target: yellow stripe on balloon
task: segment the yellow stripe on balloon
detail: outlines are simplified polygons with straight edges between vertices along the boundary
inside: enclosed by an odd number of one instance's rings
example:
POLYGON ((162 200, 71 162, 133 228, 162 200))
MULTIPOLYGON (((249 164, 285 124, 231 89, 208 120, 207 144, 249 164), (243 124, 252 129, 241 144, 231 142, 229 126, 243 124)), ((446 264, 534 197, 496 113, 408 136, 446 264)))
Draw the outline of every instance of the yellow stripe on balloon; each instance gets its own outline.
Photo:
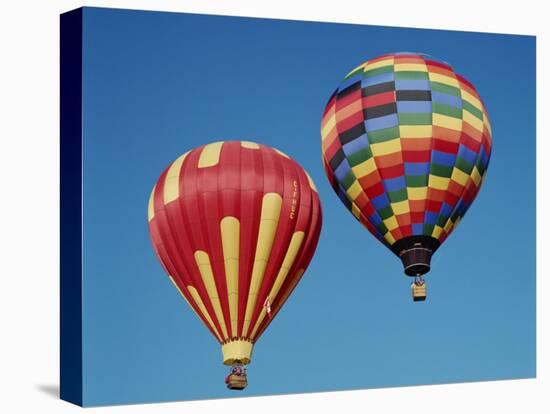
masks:
POLYGON ((154 211, 154 197, 156 186, 156 184, 155 184, 149 198, 148 207, 148 220, 149 222, 153 219, 155 214, 154 211))
POLYGON ((481 103, 480 100, 473 95, 466 91, 465 89, 461 89, 461 91, 460 91, 462 99, 469 103, 479 110, 483 111, 483 108, 481 103))
POLYGON ((465 186, 468 180, 468 174, 459 169, 455 167, 454 167, 452 172, 451 179, 456 182, 463 186, 465 186))
POLYGON ((463 120, 479 131, 483 131, 483 121, 466 110, 462 110, 462 116, 463 120))
POLYGON ((266 193, 263 198, 258 237, 247 302, 243 328, 242 333, 245 338, 247 335, 254 307, 256 303, 259 289, 261 285, 274 240, 279 219, 282 202, 282 196, 276 193, 266 193))
POLYGON ((474 182, 477 188, 478 186, 479 188, 482 178, 477 167, 478 166, 474 166, 470 176, 474 182))
POLYGON ((225 272, 229 306, 232 336, 237 336, 238 316, 238 289, 239 267, 240 226, 239 220, 235 217, 227 216, 222 219, 220 223, 220 227, 224 260, 225 272))
POLYGON ((220 335, 215 325, 204 304, 198 292, 194 286, 188 285, 187 287, 194 301, 199 308, 202 314, 220 342, 224 342, 220 335))
POLYGON ((431 188, 441 190, 447 190, 449 183, 450 178, 437 176, 430 174, 429 173, 429 177, 428 186, 431 188))
POLYGON ((346 192, 349 197, 350 200, 354 200, 363 192, 363 188, 362 188, 357 180, 355 180, 352 185, 348 188, 346 192))
POLYGON ((432 138, 432 126, 416 125, 400 125, 399 128, 401 138, 411 139, 418 138, 432 138))
POLYGON ((448 233, 449 233, 449 230, 452 229, 453 225, 453 223, 451 219, 449 217, 446 221, 444 226, 443 227, 444 230, 448 233))
MULTIPOLYGON (((280 269, 277 275, 274 283, 268 296, 270 304, 274 302, 296 258, 304 239, 305 234, 302 230, 294 233, 291 240, 287 251, 280 269)), ((264 306, 251 334, 250 338, 254 339, 256 333, 267 312, 264 306)))
POLYGON ((385 235, 384 233, 384 239, 391 245, 393 245, 395 243, 395 239, 389 230, 385 235))
POLYGON ((395 217, 396 216, 392 216, 384 220, 383 221, 384 225, 386 226, 389 231, 396 229, 399 225, 395 217))
POLYGON ((450 86, 457 88, 460 88, 459 82, 456 78, 444 75, 439 73, 433 72, 429 72, 429 77, 430 81, 432 81, 436 82, 450 86))
POLYGON ((400 215, 405 214, 410 212, 410 208, 408 200, 392 203, 390 204, 393 212, 396 215, 400 215))
POLYGON ((365 176, 371 173, 377 169, 376 164, 374 158, 370 157, 368 160, 361 163, 351 168, 354 174, 357 178, 360 178, 365 176))
POLYGON ((181 156, 175 161, 171 165, 166 175, 164 183, 164 192, 163 196, 164 200, 164 205, 178 198, 180 193, 179 184, 179 179, 180 173, 183 163, 189 152, 187 152, 181 156))
POLYGON ((425 63, 396 63, 394 66, 394 71, 397 72, 405 71, 420 72, 429 72, 425 63))
POLYGON ((260 148, 259 144, 255 143, 256 142, 245 141, 241 141, 241 147, 249 149, 258 149, 260 148))
POLYGON ((458 131, 462 131, 462 119, 460 119, 445 115, 437 113, 433 113, 432 116, 433 125, 446 128, 452 130, 458 131))
POLYGON ((394 58, 392 57, 387 57, 389 58, 378 61, 372 62, 373 63, 367 62, 367 63, 364 70, 365 72, 370 70, 388 66, 392 66, 394 63, 394 58))
POLYGON ((224 142, 216 142, 214 143, 208 144, 204 146, 201 152, 198 163, 198 168, 202 168, 214 166, 219 163, 220 153, 224 142))
POLYGON ((432 237, 439 239, 440 236, 443 230, 443 228, 437 225, 435 225, 432 232, 432 237))
POLYGON ((333 115, 329 117, 321 129, 322 140, 324 141, 325 139, 336 125, 336 117, 334 113, 333 115))
POLYGON ((224 339, 228 337, 227 329, 225 323, 221 306, 210 261, 208 254, 206 252, 198 250, 194 255, 196 263, 199 269, 200 274, 215 312, 218 322, 221 327, 224 339))
POLYGON ((360 219, 361 214, 361 210, 360 209, 355 202, 352 201, 351 206, 352 207, 351 211, 355 218, 360 219))
POLYGON ((390 154, 396 153, 401 151, 401 142, 400 138, 396 138, 391 140, 379 143, 375 143, 370 145, 372 153, 375 157, 390 154))
POLYGON ((407 187, 408 199, 411 200, 425 200, 427 196, 427 191, 428 187, 407 187))

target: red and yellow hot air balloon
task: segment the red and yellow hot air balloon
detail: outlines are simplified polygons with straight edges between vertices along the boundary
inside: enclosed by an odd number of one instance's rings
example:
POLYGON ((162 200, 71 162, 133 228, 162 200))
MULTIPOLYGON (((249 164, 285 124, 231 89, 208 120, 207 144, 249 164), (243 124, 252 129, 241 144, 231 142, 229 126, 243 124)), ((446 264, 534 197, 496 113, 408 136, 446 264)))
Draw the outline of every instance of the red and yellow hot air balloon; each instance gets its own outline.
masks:
POLYGON ((322 220, 320 203, 314 183, 304 169, 296 162, 278 150, 252 142, 225 141, 208 144, 187 152, 171 163, 161 175, 151 193, 148 210, 149 230, 154 249, 164 269, 185 300, 222 346, 223 363, 232 366, 230 375, 226 379, 229 388, 242 389, 247 386, 245 365, 250 362, 254 344, 280 309, 302 276, 312 258, 319 238, 322 220))
POLYGON ((430 257, 453 231, 469 208, 477 195, 488 167, 492 146, 491 129, 486 109, 473 85, 454 71, 450 65, 427 55, 410 53, 397 53, 384 55, 367 61, 350 72, 330 98, 323 114, 321 130, 323 159, 326 174, 333 188, 343 203, 370 232, 402 260, 406 274, 416 278, 412 286, 414 300, 424 300, 426 291, 422 275, 430 271, 430 257))

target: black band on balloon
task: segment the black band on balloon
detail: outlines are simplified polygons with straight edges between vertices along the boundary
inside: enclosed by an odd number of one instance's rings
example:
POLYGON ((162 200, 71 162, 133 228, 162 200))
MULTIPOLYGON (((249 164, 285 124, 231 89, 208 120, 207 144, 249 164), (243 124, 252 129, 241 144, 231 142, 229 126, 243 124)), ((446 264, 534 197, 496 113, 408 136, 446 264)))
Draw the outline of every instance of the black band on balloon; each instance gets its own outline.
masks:
POLYGON ((440 242, 435 238, 428 236, 410 236, 399 240, 391 246, 391 250, 402 259, 405 274, 409 276, 416 276, 426 274, 430 269, 430 264, 431 258, 440 245, 440 242))

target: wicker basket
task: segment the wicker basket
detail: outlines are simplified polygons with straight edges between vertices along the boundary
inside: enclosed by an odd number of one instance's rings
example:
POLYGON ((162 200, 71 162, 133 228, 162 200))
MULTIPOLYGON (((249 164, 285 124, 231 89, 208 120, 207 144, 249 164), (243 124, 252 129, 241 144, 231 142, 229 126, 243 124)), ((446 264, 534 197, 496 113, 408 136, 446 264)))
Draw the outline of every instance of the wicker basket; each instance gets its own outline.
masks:
POLYGON ((425 301, 426 297, 426 284, 420 284, 412 283, 411 288, 412 293, 413 301, 425 301))
POLYGON ((247 381, 246 376, 233 375, 229 375, 227 387, 230 389, 234 389, 241 390, 247 387, 247 381))

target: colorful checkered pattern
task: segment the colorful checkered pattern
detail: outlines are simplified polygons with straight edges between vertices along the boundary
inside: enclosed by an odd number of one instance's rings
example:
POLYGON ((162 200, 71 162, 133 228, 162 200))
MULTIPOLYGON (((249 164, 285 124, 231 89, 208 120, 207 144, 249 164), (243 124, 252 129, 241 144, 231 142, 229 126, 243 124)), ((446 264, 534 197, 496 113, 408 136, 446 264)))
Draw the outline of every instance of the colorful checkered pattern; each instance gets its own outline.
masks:
POLYGON ((344 204, 367 229, 389 247, 402 238, 419 235, 430 236, 442 243, 460 221, 477 195, 489 162, 491 151, 491 129, 486 110, 474 86, 456 72, 447 64, 426 55, 405 53, 383 55, 366 62, 349 73, 331 97, 324 111, 321 127, 323 159, 326 173, 333 188, 344 204))

